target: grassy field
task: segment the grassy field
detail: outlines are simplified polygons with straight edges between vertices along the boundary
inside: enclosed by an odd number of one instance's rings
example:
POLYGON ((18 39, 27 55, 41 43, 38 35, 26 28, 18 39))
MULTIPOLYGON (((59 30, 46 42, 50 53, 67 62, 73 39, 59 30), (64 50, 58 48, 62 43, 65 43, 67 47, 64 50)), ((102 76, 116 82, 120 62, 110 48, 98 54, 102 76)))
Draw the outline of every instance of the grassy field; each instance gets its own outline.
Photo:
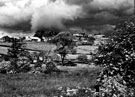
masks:
POLYGON ((91 46, 87 45, 84 45, 75 47, 77 49, 77 53, 90 54, 90 52, 95 52, 95 50, 99 47, 97 46, 91 46))
MULTIPOLYGON (((28 42, 26 43, 26 47, 27 49, 40 50, 49 51, 50 50, 52 51, 57 47, 53 44, 52 44, 41 42, 28 42)), ((7 54, 8 48, 9 47, 0 47, 0 54, 7 54)), ((0 45, 10 46, 12 44, 10 43, 0 43, 0 45)))
MULTIPOLYGON (((28 42, 26 43, 26 47, 27 49, 40 50, 49 51, 50 50, 52 51, 57 48, 56 47, 54 44, 52 44, 41 42, 28 42)), ((78 46, 74 48, 76 49, 78 54, 90 54, 90 52, 93 52, 99 47, 95 46, 87 46, 83 45, 85 46, 78 46)), ((7 49, 9 48, 5 47, 2 47, 0 46, 0 54, 7 54, 7 49)), ((3 45, 9 46, 12 44, 10 43, 0 43, 0 45, 3 45)))
POLYGON ((27 48, 32 49, 39 50, 43 50, 47 51, 52 50, 52 51, 57 48, 56 47, 54 44, 52 44, 41 42, 27 42, 26 45, 27 48))
POLYGON ((58 74, 54 73, 50 74, 25 74, 7 75, 0 75, 0 97, 52 97, 58 93, 57 89, 60 87, 71 87, 71 88, 79 86, 82 87, 93 87, 95 84, 96 77, 98 76, 101 70, 101 68, 97 67, 93 67, 95 68, 77 68, 72 70, 72 68, 68 69, 65 68, 65 70, 68 70, 68 73, 64 73, 58 74))
MULTIPOLYGON (((53 97, 58 94, 58 88, 61 87, 68 87, 72 88, 79 87, 92 87, 95 85, 97 76, 98 76, 101 70, 101 68, 97 67, 90 67, 87 65, 82 66, 82 64, 76 67, 72 67, 60 66, 58 67, 59 69, 65 71, 69 71, 67 72, 69 73, 65 72, 59 74, 55 73, 49 74, 28 74, 30 73, 16 74, 6 75, 0 74, 0 97, 53 97)), ((29 49, 39 50, 43 50, 47 51, 51 50, 53 51, 56 47, 55 45, 46 43, 31 42, 27 42, 26 47, 29 49)), ((80 49, 80 52, 87 51, 88 54, 89 52, 89 50, 93 50, 94 49, 93 46, 86 46, 88 47, 83 46, 79 46, 78 48, 77 46, 78 52, 80 49)), ((6 54, 7 52, 7 48, 3 47, 0 47, 0 53, 2 53, 6 54)), ((0 43, 0 45, 6 45, 10 46, 12 44, 8 43, 0 43)), ((75 57, 78 55, 74 55, 75 57)), ((70 56, 68 57, 72 57, 74 56, 70 56)))

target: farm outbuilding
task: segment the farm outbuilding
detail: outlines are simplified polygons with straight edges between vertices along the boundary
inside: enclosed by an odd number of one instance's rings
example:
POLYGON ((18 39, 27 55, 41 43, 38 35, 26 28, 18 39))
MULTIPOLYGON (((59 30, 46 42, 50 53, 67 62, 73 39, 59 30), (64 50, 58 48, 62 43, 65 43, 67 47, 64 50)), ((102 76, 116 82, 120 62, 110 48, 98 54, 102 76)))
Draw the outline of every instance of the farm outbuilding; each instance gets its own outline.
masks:
POLYGON ((41 39, 37 37, 27 36, 25 38, 26 41, 30 41, 41 42, 41 39))

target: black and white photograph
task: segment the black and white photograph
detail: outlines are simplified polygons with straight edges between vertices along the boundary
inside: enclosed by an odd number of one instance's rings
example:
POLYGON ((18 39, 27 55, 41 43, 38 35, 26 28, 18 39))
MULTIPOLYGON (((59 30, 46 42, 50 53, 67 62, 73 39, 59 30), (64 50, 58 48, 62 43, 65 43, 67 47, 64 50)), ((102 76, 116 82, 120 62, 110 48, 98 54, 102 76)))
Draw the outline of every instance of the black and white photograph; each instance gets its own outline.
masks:
POLYGON ((0 97, 135 97, 135 0, 0 0, 0 97))

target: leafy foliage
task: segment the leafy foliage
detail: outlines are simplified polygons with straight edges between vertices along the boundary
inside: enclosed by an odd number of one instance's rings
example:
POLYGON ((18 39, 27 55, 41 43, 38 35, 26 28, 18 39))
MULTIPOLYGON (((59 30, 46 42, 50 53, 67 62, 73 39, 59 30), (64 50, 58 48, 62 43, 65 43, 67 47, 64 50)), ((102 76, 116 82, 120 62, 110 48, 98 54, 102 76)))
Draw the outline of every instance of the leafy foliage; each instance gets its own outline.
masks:
POLYGON ((87 56, 88 55, 83 54, 78 56, 78 60, 82 62, 87 62, 88 61, 87 56))
POLYGON ((24 54, 24 50, 25 46, 23 42, 21 40, 14 38, 12 42, 11 48, 8 49, 8 56, 11 58, 18 58, 19 56, 24 54))
POLYGON ((43 28, 45 29, 41 29, 36 31, 34 36, 37 37, 39 37, 42 41, 43 39, 43 37, 52 37, 56 35, 60 32, 60 29, 54 28, 43 28))
POLYGON ((9 59, 11 63, 11 71, 14 73, 21 72, 27 68, 28 69, 29 69, 28 65, 30 64, 30 55, 25 49, 25 43, 24 45, 23 40, 19 39, 15 39, 15 37, 12 42, 11 48, 9 50, 8 48, 8 53, 9 59))
POLYGON ((56 37, 55 35, 54 40, 57 45, 56 53, 57 52, 61 55, 62 65, 64 62, 64 60, 66 56, 69 52, 72 48, 73 50, 73 37, 71 33, 69 32, 63 32, 59 33, 56 37))
MULTIPOLYGON (((135 87, 135 25, 131 22, 125 22, 125 23, 118 25, 115 30, 116 30, 115 34, 111 39, 106 45, 103 45, 99 47, 99 54, 98 52, 97 56, 95 60, 95 63, 99 65, 104 67, 104 69, 99 78, 98 81, 102 87, 103 85, 104 87, 104 83, 106 83, 106 79, 112 78, 114 79, 115 76, 116 80, 115 84, 117 82, 123 86, 127 87, 125 89, 128 94, 127 89, 134 89, 135 87)), ((116 88, 116 91, 121 88, 118 88, 116 84, 115 87, 113 84, 114 87, 110 89, 114 90, 112 89, 116 88)), ((111 81, 113 82, 115 81, 111 81)), ((127 96, 129 97, 129 95, 127 96)))
POLYGON ((91 44, 92 46, 94 44, 95 38, 91 36, 91 37, 88 38, 88 40, 91 44))
POLYGON ((65 32, 60 32, 59 34, 54 37, 54 39, 55 43, 56 43, 62 46, 71 46, 71 43, 73 43, 73 39, 72 41, 73 37, 72 34, 70 32, 64 31, 65 32))
POLYGON ((10 61, 4 61, 0 62, 0 73, 6 73, 10 72, 11 66, 10 65, 10 61))

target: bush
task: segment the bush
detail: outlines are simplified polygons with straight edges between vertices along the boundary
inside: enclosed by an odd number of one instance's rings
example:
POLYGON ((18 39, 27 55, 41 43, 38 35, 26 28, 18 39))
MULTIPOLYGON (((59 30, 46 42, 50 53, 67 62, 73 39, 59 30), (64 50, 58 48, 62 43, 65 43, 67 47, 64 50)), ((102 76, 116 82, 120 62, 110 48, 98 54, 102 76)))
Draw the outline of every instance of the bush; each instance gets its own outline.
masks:
POLYGON ((50 52, 51 51, 47 52, 43 51, 41 52, 33 52, 31 55, 33 61, 33 65, 34 65, 31 71, 29 72, 32 73, 51 73, 53 71, 57 71, 58 70, 54 63, 52 59, 53 58, 55 59, 56 58, 57 60, 58 56, 57 55, 53 55, 52 57, 48 56, 50 52))
POLYGON ((32 62, 33 64, 36 59, 36 62, 39 56, 39 53, 37 52, 32 52, 30 55, 32 59, 32 62))
POLYGON ((3 74, 10 72, 11 68, 11 64, 10 61, 3 61, 1 62, 0 63, 0 73, 5 73, 3 74))
POLYGON ((35 66, 37 67, 41 67, 42 64, 46 64, 48 58, 48 54, 51 52, 41 51, 43 52, 35 52, 31 53, 32 63, 37 65, 35 66))
POLYGON ((57 68, 55 63, 53 62, 47 62, 46 66, 46 70, 43 72, 46 73, 59 72, 61 71, 57 68))
POLYGON ((82 62, 87 62, 88 61, 87 56, 88 55, 81 54, 83 55, 79 55, 77 59, 82 62))
POLYGON ((109 97, 112 97, 112 95, 117 95, 116 96, 116 97, 120 97, 121 96, 117 96, 123 94, 128 95, 125 97, 135 97, 135 93, 134 95, 130 95, 133 93, 132 90, 133 89, 134 91, 135 87, 135 49, 135 25, 131 22, 126 22, 122 24, 117 26, 116 29, 115 34, 111 39, 106 45, 102 45, 99 49, 99 51, 95 60, 95 62, 96 64, 101 66, 105 68, 104 69, 102 73, 100 75, 98 79, 98 84, 100 84, 101 88, 102 89, 107 90, 107 92, 111 94, 109 97))
POLYGON ((17 63, 18 67, 18 71, 21 72, 26 72, 30 71, 31 67, 30 69, 31 60, 27 57, 25 56, 21 56, 20 58, 19 56, 17 63))
POLYGON ((60 62, 61 60, 61 56, 58 54, 52 54, 51 59, 55 61, 60 62))
POLYGON ((77 52, 77 50, 76 49, 72 49, 71 52, 72 54, 76 54, 77 52))

